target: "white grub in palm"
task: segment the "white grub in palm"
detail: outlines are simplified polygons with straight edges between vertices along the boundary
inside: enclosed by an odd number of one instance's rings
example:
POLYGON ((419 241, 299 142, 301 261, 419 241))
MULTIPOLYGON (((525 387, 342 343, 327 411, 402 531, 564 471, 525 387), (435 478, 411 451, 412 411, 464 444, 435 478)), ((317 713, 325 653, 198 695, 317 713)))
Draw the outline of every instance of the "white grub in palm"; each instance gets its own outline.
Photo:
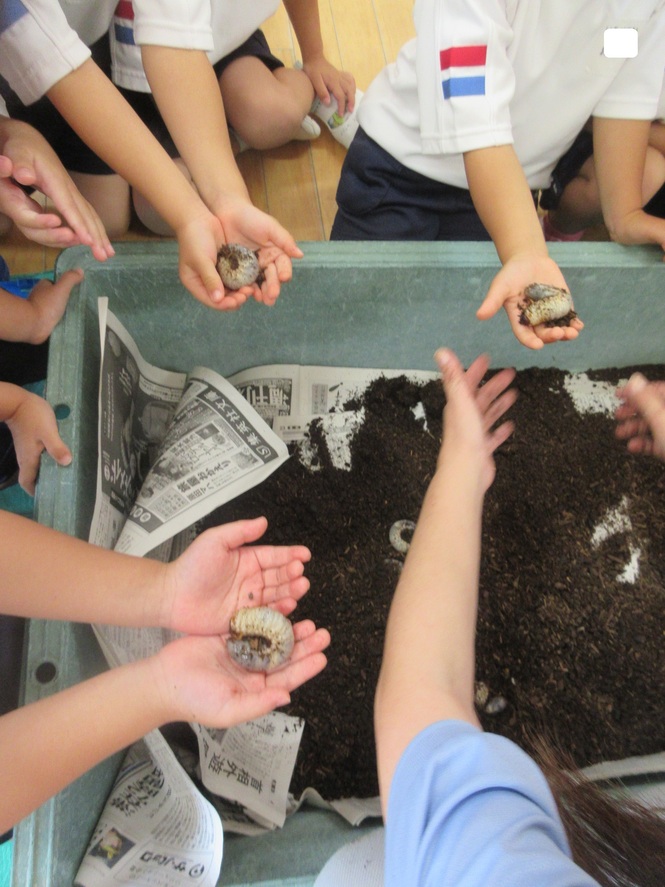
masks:
POLYGON ((573 309, 572 297, 567 290, 547 284, 533 283, 525 287, 523 300, 520 304, 521 311, 520 318, 520 323, 532 327, 542 324, 546 326, 569 326, 571 321, 578 316, 573 309))
POLYGON ((234 290, 257 283, 259 285, 264 281, 264 275, 260 268, 257 252, 250 249, 240 244, 230 243, 222 246, 218 252, 217 261, 217 269, 224 284, 227 289, 234 290))
POLYGON ((292 624, 285 616, 272 608, 259 606, 238 609, 230 621, 230 636, 227 641, 227 649, 232 659, 246 670, 268 672, 278 668, 289 659, 293 650, 295 641, 292 624))

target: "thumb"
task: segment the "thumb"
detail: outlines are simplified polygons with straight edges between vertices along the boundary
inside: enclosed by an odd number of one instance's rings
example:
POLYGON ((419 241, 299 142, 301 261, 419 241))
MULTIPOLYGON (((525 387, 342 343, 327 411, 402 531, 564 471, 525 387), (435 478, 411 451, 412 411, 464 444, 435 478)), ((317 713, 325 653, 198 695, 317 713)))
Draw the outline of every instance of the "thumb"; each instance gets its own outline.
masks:
POLYGON ((303 258, 303 252, 298 246, 293 236, 273 218, 271 218, 266 240, 271 243, 292 258, 303 258))
POLYGON ((483 302, 475 314, 479 320, 486 320, 494 316, 503 305, 508 295, 506 288, 494 278, 489 288, 486 296, 483 302))
POLYGON ((229 706, 229 711, 224 713, 228 719, 225 725, 232 726, 259 718, 277 708, 288 704, 290 700, 290 693, 283 687, 265 687, 257 692, 245 691, 234 700, 229 706))
POLYGON ((435 354, 435 360, 441 372, 443 385, 447 400, 453 395, 458 386, 464 381, 464 371, 455 353, 449 349, 445 348, 440 348, 435 354))
POLYGON ((220 526, 219 533, 223 540, 225 545, 230 549, 236 549, 246 544, 254 542, 263 536, 267 527, 267 519, 264 517, 260 517, 250 520, 241 520, 220 526))
POLYGON ((49 428, 44 434, 42 438, 42 442, 47 452, 54 460, 58 464, 62 466, 68 466, 72 461, 72 454, 70 450, 62 440, 58 432, 57 428, 49 428))
POLYGON ((58 279, 58 283, 67 293, 71 293, 71 290, 83 280, 84 274, 83 270, 79 268, 75 269, 70 269, 64 272, 58 279))

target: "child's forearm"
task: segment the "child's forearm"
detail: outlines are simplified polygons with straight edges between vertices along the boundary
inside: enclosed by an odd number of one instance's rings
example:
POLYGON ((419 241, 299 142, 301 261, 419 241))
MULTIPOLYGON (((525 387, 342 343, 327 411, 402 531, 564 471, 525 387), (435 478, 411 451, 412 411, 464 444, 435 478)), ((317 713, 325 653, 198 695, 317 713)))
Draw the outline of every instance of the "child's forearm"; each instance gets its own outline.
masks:
POLYGON ((0 511, 0 578, 0 612, 18 616, 132 626, 162 626, 163 586, 166 567, 154 560, 118 554, 87 543, 8 512, 0 511))
POLYGON ((649 134, 649 145, 655 148, 665 155, 665 123, 660 121, 656 121, 651 124, 649 134))
POLYGON ((645 120, 622 120, 594 117, 593 125, 594 161, 602 210, 605 223, 612 238, 623 241, 625 221, 642 212, 643 200, 642 187, 646 154, 651 123, 645 120))
POLYGON ((379 778, 384 803, 398 761, 409 742, 428 725, 444 718, 459 718, 477 724, 474 705, 475 639, 482 507, 484 492, 479 483, 479 473, 463 452, 443 460, 429 486, 408 556, 393 599, 387 626, 383 660, 375 698, 375 716, 379 778))
POLYGON ((163 118, 202 198, 208 207, 213 207, 226 196, 249 200, 247 188, 235 161, 230 141, 222 97, 214 70, 204 52, 150 45, 142 46, 142 60, 153 94, 163 118))
POLYGON ((178 231, 191 219, 206 212, 204 206, 185 178, 130 106, 94 62, 88 60, 53 86, 46 95, 81 138, 107 163, 150 201, 157 211, 173 230, 178 231))
POLYGON ((548 252, 530 189, 512 145, 502 145, 468 152, 463 156, 469 189, 476 210, 494 243, 502 265, 515 256, 524 254, 546 256, 548 252))
POLYGON ((3 775, 3 789, 0 793, 0 833, 7 830, 79 776, 112 754, 128 746, 152 730, 171 719, 172 713, 163 710, 164 704, 155 684, 153 660, 143 660, 104 673, 66 690, 0 717, 0 757, 3 775))
POLYGON ((291 23, 295 32, 304 61, 323 56, 324 51, 317 0, 284 0, 284 5, 291 23))

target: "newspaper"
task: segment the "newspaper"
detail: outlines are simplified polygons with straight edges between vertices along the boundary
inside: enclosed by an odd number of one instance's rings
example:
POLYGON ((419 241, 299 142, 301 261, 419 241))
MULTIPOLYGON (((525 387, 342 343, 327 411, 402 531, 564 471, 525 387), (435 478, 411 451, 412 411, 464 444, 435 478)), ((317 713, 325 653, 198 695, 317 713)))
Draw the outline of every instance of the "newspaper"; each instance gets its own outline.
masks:
MULTIPOLYGON (((167 561, 177 557, 196 535, 196 523, 216 508, 263 481, 289 457, 286 441, 304 440, 312 419, 321 418, 331 451, 341 467, 350 467, 350 441, 363 413, 345 408, 379 375, 398 376, 406 371, 281 365, 255 367, 225 379, 210 369, 196 367, 186 374, 162 369, 145 362, 130 334, 108 308, 108 299, 99 299, 101 357, 97 488, 89 541, 106 548, 167 561)), ((325 800, 311 787, 296 801, 288 790, 304 725, 301 719, 274 712, 264 717, 228 730, 213 730, 193 723, 200 755, 188 776, 159 730, 147 735, 138 748, 130 751, 83 860, 76 883, 84 887, 100 887, 112 883, 176 885, 190 883, 194 870, 198 884, 216 884, 222 857, 222 828, 250 835, 277 828, 306 801, 335 810, 353 824, 380 813, 378 799, 325 800), (203 785, 207 798, 196 788, 195 779, 203 785)), ((177 634, 161 629, 135 629, 96 625, 94 629, 109 665, 117 666, 157 652, 177 634)), ((409 377, 427 381, 437 374, 408 370, 409 377)))
POLYGON ((189 777, 178 763, 162 735, 156 732, 151 739, 150 748, 140 742, 130 749, 91 839, 75 880, 75 887, 98 887, 109 884, 154 885, 160 887, 174 887, 194 883, 203 887, 213 887, 217 884, 222 860, 223 834, 220 819, 213 807, 194 787, 189 777))

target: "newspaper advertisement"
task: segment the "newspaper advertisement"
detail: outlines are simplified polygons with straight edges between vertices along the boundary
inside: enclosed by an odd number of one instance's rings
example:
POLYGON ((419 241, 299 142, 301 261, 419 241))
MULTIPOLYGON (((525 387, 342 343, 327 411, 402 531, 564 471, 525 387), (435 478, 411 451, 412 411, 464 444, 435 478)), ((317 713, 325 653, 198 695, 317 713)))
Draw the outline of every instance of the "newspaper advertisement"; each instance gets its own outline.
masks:
POLYGON ((130 554, 144 556, 219 506, 262 481, 288 457, 286 445, 251 408, 234 386, 213 371, 195 367, 188 375, 161 370, 144 361, 130 335, 108 309, 107 301, 100 299, 100 325, 103 332, 100 395, 99 463, 96 504, 89 541, 130 554))

